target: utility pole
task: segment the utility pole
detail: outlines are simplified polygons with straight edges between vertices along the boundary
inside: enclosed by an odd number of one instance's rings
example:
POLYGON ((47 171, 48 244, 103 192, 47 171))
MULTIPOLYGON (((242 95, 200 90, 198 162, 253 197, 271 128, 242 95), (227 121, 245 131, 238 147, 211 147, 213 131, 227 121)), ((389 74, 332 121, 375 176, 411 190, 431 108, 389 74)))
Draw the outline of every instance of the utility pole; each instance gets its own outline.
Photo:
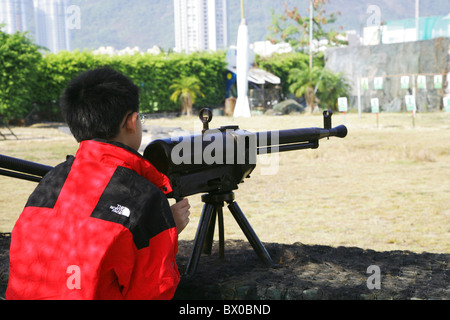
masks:
MULTIPOLYGON (((415 9, 415 15, 416 35, 416 41, 419 41, 420 33, 419 31, 420 27, 420 4, 420 0, 416 0, 415 9)), ((412 77, 412 94, 416 100, 417 102, 416 93, 416 77, 414 74, 412 77)), ((416 112, 416 110, 415 109, 412 113, 413 119, 413 125, 414 123, 414 119, 416 112)))
POLYGON ((313 4, 312 0, 310 0, 310 33, 309 37, 310 47, 310 59, 309 63, 310 65, 310 69, 312 69, 313 65, 313 54, 312 50, 313 40, 313 9, 314 11, 313 4))

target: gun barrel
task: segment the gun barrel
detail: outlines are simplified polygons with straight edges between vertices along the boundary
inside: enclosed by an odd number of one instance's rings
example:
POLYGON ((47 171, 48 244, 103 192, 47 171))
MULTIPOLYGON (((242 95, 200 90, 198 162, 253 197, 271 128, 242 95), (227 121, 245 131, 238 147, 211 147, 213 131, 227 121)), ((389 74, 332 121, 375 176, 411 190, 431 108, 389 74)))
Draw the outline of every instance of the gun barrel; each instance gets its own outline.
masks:
POLYGON ((34 182, 39 182, 53 167, 40 164, 28 161, 10 157, 2 155, 0 155, 0 167, 7 170, 0 170, 0 175, 26 180, 34 182))
POLYGON ((256 133, 258 144, 258 154, 265 154, 269 153, 290 151, 304 149, 314 149, 318 148, 318 140, 331 137, 346 138, 348 131, 345 125, 341 125, 332 129, 314 128, 305 128, 276 131, 260 132, 256 133))

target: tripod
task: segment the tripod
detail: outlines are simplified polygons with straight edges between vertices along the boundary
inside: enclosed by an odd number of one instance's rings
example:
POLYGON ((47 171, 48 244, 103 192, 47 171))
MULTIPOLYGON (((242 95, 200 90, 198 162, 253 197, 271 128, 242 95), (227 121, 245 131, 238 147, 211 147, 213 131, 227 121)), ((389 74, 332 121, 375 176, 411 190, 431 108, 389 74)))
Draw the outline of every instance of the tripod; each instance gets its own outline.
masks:
POLYGON ((192 276, 196 271, 202 251, 206 254, 211 254, 216 218, 218 219, 219 235, 219 257, 223 260, 224 254, 224 238, 223 209, 225 201, 228 205, 228 208, 248 240, 257 254, 261 261, 272 267, 275 266, 269 254, 257 236, 241 210, 235 200, 235 196, 233 192, 227 192, 223 193, 209 193, 202 196, 202 201, 204 204, 193 246, 192 252, 185 273, 186 277, 192 276))

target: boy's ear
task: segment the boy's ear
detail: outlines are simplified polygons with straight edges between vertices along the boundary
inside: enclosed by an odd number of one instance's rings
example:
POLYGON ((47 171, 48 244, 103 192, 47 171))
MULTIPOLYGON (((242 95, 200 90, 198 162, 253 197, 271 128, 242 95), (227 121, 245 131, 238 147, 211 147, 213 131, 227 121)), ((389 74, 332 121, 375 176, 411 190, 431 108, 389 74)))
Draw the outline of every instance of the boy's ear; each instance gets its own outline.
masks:
POLYGON ((135 133, 136 131, 136 122, 138 118, 138 116, 137 112, 134 112, 133 114, 129 116, 126 123, 126 127, 127 131, 131 131, 131 133, 135 133))

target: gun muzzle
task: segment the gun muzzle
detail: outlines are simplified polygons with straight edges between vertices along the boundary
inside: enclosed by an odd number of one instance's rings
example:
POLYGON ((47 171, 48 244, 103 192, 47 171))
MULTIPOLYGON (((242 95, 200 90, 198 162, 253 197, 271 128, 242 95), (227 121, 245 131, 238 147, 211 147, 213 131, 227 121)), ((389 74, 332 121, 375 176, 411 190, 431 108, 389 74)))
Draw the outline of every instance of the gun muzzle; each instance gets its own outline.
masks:
POLYGON ((310 128, 292 129, 277 131, 261 132, 257 133, 258 148, 257 153, 262 154, 291 151, 305 149, 317 149, 319 146, 318 140, 331 137, 345 138, 348 132, 347 127, 343 125, 341 125, 331 129, 315 128, 310 128))

